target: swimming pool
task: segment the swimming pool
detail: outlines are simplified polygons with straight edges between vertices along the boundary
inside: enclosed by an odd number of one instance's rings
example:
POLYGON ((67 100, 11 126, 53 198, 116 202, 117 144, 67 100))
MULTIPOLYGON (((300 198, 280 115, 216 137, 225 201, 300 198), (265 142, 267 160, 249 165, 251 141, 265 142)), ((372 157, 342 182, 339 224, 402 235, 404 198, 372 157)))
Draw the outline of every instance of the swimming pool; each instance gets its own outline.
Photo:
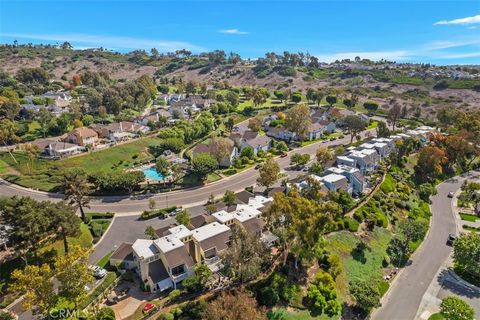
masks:
POLYGON ((151 167, 143 169, 143 172, 147 178, 154 180, 162 180, 164 179, 163 175, 162 175, 156 171, 155 167, 151 167))

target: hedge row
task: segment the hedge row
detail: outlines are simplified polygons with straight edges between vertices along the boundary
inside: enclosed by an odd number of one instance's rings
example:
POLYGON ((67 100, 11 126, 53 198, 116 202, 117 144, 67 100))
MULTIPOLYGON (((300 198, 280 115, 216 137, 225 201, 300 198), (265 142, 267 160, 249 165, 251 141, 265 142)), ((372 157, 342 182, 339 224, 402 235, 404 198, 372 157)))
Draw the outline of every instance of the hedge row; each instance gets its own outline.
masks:
POLYGON ((139 219, 142 220, 146 220, 158 217, 163 218, 164 218, 178 207, 174 206, 172 207, 165 208, 153 210, 149 210, 142 212, 142 213, 139 219))

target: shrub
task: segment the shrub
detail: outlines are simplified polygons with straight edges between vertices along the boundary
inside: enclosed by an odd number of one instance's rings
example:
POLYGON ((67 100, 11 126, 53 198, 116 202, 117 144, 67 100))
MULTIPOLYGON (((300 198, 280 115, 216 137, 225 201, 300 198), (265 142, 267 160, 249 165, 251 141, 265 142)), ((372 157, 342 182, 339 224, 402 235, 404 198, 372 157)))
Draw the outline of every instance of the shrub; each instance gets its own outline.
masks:
POLYGON ((358 221, 349 217, 344 217, 343 219, 343 223, 344 229, 348 229, 351 232, 355 232, 358 230, 359 226, 359 225, 358 221))
POLYGON ((168 207, 170 208, 165 208, 153 210, 149 210, 143 211, 139 219, 140 220, 146 220, 151 219, 157 217, 163 218, 176 209, 178 208, 176 207, 168 207))
POLYGON ((181 295, 181 291, 179 289, 175 289, 170 292, 168 296, 170 300, 173 300, 177 298, 181 295))
POLYGON ((275 290, 268 286, 261 289, 260 289, 257 295, 257 300, 260 305, 264 305, 270 307, 276 305, 280 299, 278 294, 275 290))
POLYGON ((453 297, 448 297, 442 300, 440 307, 441 313, 446 319, 453 320, 473 320, 474 318, 475 312, 472 307, 462 300, 461 298, 453 297))
POLYGON ((158 318, 157 316, 157 320, 174 320, 175 318, 173 314, 169 313, 164 313, 166 314, 161 314, 158 318))

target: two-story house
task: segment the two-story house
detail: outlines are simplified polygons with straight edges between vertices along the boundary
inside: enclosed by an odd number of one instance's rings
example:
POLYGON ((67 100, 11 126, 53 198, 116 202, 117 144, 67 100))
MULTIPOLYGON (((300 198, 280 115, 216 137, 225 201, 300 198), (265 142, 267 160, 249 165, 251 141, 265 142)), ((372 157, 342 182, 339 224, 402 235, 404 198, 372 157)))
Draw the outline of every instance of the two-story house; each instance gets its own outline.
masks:
POLYGON ((88 146, 96 146, 99 140, 99 138, 97 132, 87 127, 79 127, 81 128, 77 128, 73 129, 70 133, 69 132, 64 140, 64 141, 69 143, 78 145, 83 147, 88 146))
POLYGON ((245 148, 246 147, 250 147, 254 150, 255 156, 259 151, 263 151, 265 152, 269 150, 271 145, 271 140, 268 136, 264 135, 259 135, 258 133, 250 131, 246 131, 240 140, 240 145, 241 149, 245 148))

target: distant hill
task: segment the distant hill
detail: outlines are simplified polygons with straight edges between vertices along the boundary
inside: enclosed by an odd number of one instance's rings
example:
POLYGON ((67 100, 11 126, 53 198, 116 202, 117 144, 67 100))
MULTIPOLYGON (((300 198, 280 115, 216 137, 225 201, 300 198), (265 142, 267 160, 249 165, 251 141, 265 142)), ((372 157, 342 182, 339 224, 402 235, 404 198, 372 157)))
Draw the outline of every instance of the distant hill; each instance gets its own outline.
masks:
POLYGON ((196 55, 183 51, 167 54, 152 55, 140 50, 125 54, 116 53, 97 49, 81 50, 64 49, 51 46, 40 46, 32 47, 24 45, 20 47, 0 46, 0 69, 14 75, 20 68, 41 67, 50 73, 55 80, 70 80, 75 75, 88 71, 107 73, 110 78, 121 82, 138 78, 143 75, 148 75, 156 79, 180 79, 184 82, 204 83, 220 88, 225 86, 257 86, 266 87, 273 90, 280 89, 306 92, 306 88, 315 88, 326 87, 342 99, 342 93, 352 87, 361 90, 364 97, 386 105, 395 102, 420 109, 423 117, 433 113, 435 108, 441 106, 453 106, 469 109, 480 110, 480 78, 468 79, 476 76, 480 70, 478 66, 458 67, 438 67, 427 65, 418 65, 396 64, 388 61, 374 62, 368 60, 354 61, 341 61, 331 64, 322 64, 310 57, 302 54, 276 55, 272 53, 266 54, 267 58, 254 61, 243 60, 238 56, 228 56, 220 51, 196 55))

